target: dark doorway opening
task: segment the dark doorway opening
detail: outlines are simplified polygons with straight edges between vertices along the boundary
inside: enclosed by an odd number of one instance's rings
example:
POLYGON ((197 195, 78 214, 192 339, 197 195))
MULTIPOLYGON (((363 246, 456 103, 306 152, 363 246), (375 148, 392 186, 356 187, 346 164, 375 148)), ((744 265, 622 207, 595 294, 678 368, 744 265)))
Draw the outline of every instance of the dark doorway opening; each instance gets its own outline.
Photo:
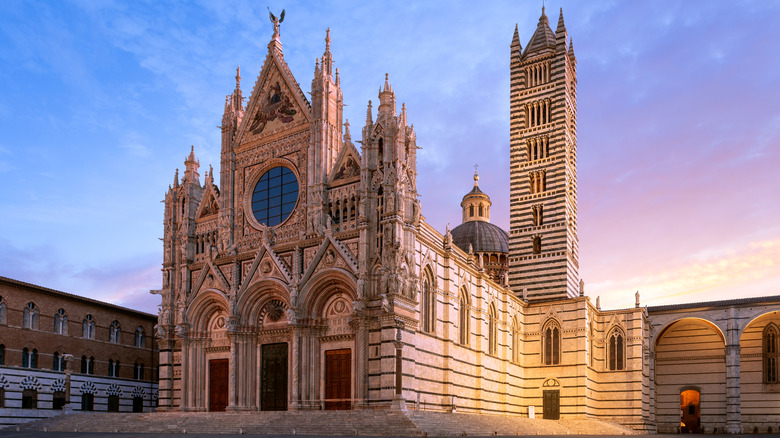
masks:
POLYGON ((110 412, 119 412, 119 396, 114 394, 115 395, 109 395, 107 401, 107 411, 110 412))
POLYGON ((287 343, 280 343, 278 344, 268 344, 262 346, 261 387, 261 410, 266 411, 280 411, 287 410, 288 403, 287 396, 288 362, 288 347, 287 343))
POLYGON ((52 409, 55 410, 62 410, 65 404, 65 393, 62 391, 56 391, 53 393, 52 404, 52 409))
POLYGON ((681 433, 701 433, 700 414, 700 394, 698 390, 692 389, 681 391, 680 397, 681 403, 680 407, 681 411, 681 423, 680 425, 681 433))
POLYGON ((543 390, 543 418, 556 420, 560 419, 560 390, 543 390))

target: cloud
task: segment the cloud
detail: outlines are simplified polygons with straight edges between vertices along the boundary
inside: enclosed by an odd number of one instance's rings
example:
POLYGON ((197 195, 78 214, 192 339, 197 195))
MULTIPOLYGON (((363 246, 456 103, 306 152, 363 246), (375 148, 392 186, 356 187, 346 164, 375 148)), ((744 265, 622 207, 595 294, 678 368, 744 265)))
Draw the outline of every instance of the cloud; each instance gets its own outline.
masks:
POLYGON ((593 283, 587 286, 588 295, 593 296, 601 295, 603 302, 609 306, 620 307, 627 307, 633 304, 633 292, 639 289, 642 299, 642 304, 655 305, 696 301, 709 301, 751 296, 780 294, 780 237, 775 239, 752 242, 746 245, 734 248, 721 248, 692 255, 688 261, 672 268, 648 269, 640 275, 620 279, 620 272, 614 272, 611 280, 593 283))

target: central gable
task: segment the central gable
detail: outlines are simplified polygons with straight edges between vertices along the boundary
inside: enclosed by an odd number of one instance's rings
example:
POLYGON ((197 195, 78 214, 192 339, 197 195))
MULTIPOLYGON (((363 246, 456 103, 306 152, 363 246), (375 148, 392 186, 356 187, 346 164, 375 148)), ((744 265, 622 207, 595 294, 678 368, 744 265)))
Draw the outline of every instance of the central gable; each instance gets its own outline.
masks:
POLYGON ((298 83, 292 75, 281 54, 271 50, 267 57, 256 82, 239 129, 237 140, 235 144, 241 146, 248 143, 262 143, 265 138, 271 139, 287 131, 297 131, 297 128, 308 127, 311 120, 311 107, 298 83))

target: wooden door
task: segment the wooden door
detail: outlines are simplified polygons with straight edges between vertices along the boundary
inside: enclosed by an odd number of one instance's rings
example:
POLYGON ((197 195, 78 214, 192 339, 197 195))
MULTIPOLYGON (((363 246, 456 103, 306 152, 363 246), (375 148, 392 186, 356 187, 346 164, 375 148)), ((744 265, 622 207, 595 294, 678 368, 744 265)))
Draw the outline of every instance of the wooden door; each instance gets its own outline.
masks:
POLYGON ((325 364, 325 399, 335 401, 326 401, 325 408, 331 410, 345 410, 351 408, 350 397, 351 399, 351 350, 347 349, 326 351, 325 364))
POLYGON ((261 389, 261 410, 266 411, 280 411, 287 410, 288 402, 287 398, 288 364, 288 343, 281 343, 279 344, 268 344, 262 346, 261 389))
POLYGON ((228 375, 229 359, 215 359, 209 361, 209 411, 225 411, 228 403, 228 375))
POLYGON ((558 420, 560 417, 560 390, 543 390, 543 419, 549 419, 558 420))

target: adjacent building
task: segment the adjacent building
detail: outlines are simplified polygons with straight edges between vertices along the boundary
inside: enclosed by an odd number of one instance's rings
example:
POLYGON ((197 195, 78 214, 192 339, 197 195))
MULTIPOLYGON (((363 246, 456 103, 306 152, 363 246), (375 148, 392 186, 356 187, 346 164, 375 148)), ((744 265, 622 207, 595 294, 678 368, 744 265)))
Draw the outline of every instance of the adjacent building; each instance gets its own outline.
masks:
POLYGON ((0 426, 56 415, 62 412, 68 399, 67 388, 70 384, 69 408, 78 411, 151 411, 156 406, 158 351, 153 329, 158 319, 153 315, 0 276, 0 426))

